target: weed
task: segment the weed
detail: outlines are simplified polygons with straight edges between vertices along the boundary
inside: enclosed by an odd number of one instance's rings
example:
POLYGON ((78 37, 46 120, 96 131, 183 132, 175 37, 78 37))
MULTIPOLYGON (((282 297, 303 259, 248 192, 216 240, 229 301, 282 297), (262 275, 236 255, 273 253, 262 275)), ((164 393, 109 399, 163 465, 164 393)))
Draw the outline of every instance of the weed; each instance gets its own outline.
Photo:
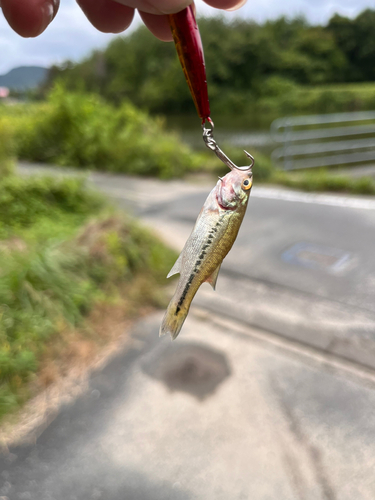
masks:
POLYGON ((87 317, 97 305, 115 302, 124 294, 129 302, 128 313, 137 313, 141 307, 160 304, 160 285, 176 256, 146 230, 129 218, 115 214, 98 195, 87 190, 83 181, 70 179, 56 180, 48 178, 20 179, 9 176, 0 183, 0 417, 18 407, 29 396, 28 383, 35 376, 45 349, 51 342, 59 344, 67 329, 79 328, 84 332, 87 317), (94 213, 95 218, 89 222, 94 213))

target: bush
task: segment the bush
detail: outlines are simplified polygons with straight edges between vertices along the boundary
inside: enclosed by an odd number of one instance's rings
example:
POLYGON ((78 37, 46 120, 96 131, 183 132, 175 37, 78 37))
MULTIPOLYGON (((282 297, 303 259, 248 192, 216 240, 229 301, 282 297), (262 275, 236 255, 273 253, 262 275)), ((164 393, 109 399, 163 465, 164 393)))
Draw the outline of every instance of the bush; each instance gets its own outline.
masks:
POLYGON ((142 175, 149 175, 167 178, 179 176, 198 167, 201 160, 200 155, 195 154, 173 134, 165 132, 162 119, 152 118, 126 101, 118 109, 106 103, 98 96, 79 93, 68 93, 61 87, 56 87, 50 95, 47 105, 41 105, 39 113, 30 113, 25 116, 24 123, 18 120, 17 149, 20 157, 32 161, 54 163, 62 165, 142 175))
POLYGON ((229 128, 239 127, 256 129, 257 128, 265 129, 269 127, 273 120, 285 116, 291 116, 371 110, 375 109, 375 84, 371 82, 354 84, 336 84, 309 86, 296 84, 284 78, 277 76, 273 76, 266 79, 259 84, 258 97, 254 99, 254 93, 247 91, 236 92, 235 97, 229 91, 212 103, 212 110, 215 117, 215 124, 220 127, 229 128))
POLYGON ((57 222, 62 215, 70 214, 76 218, 81 218, 97 211, 105 203, 99 195, 88 190, 83 179, 59 179, 47 177, 37 177, 32 179, 9 176, 0 183, 0 237, 10 230, 18 229, 34 224, 43 217, 54 218, 57 222))
POLYGON ((108 214, 102 199, 85 189, 83 181, 67 179, 18 179, 10 177, 0 183, 0 262, 0 417, 15 408, 28 397, 27 384, 37 370, 42 356, 49 342, 63 342, 65 332, 78 326, 83 330, 86 316, 99 304, 119 300, 121 290, 125 287, 126 300, 132 304, 132 311, 137 312, 140 307, 160 303, 159 283, 164 279, 176 257, 173 251, 169 250, 151 234, 136 223, 122 215, 108 214), (80 229, 82 223, 95 213, 97 217, 80 229), (105 208, 103 214, 97 213, 105 208))
POLYGON ((0 119, 0 180, 6 176, 13 172, 14 151, 14 136, 13 131, 9 125, 8 121, 5 119, 0 119))
POLYGON ((82 234, 95 232, 95 237, 88 240, 83 236, 61 246, 50 243, 31 250, 4 252, 0 253, 0 417, 23 401, 25 397, 25 385, 36 370, 45 345, 54 336, 59 336, 66 328, 81 325, 87 315, 97 303, 113 296, 124 283, 128 286, 127 292, 136 302, 133 307, 138 310, 140 305, 159 304, 158 284, 165 276, 175 259, 174 252, 168 250, 145 230, 123 218, 109 218, 89 225, 82 234), (139 276, 148 277, 136 285, 131 286, 139 276))
POLYGON ((258 100, 253 109, 253 114, 262 126, 268 126, 272 120, 282 116, 286 116, 306 114, 319 114, 358 111, 371 110, 375 108, 375 85, 371 83, 349 84, 337 84, 323 85, 311 87, 292 84, 277 77, 272 77, 265 82, 262 96, 258 100), (275 86, 279 80, 279 94, 275 90, 275 86))

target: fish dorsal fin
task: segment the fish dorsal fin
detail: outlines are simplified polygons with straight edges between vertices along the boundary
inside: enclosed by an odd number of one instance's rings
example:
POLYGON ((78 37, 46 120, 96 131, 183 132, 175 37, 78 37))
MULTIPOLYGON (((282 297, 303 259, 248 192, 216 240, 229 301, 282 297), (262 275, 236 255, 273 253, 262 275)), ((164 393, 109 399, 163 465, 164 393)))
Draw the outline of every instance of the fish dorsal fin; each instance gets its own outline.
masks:
POLYGON ((181 269, 182 253, 181 251, 181 253, 170 271, 167 276, 167 278, 168 278, 176 274, 180 273, 181 269))
POLYGON ((205 281, 209 283, 215 291, 218 275, 221 267, 221 263, 215 270, 205 281))

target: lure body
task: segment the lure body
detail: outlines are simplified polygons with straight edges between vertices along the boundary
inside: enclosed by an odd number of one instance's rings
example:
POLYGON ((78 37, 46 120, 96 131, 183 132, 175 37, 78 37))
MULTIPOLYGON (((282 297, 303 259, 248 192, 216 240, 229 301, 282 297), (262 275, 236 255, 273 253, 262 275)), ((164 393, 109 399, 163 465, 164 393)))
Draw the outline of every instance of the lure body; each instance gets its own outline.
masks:
POLYGON ((222 261, 230 250, 236 238, 245 213, 252 185, 252 170, 242 171, 235 169, 220 179, 207 198, 195 224, 194 228, 185 245, 179 257, 167 277, 180 273, 180 278, 175 293, 166 311, 160 330, 160 336, 169 333, 174 340, 179 333, 188 313, 192 301, 201 284, 206 281, 210 283, 214 289, 222 261))
POLYGON ((207 86, 205 63, 202 43, 198 26, 196 22, 192 4, 179 13, 169 15, 169 20, 178 56, 198 114, 203 122, 210 117, 210 111, 207 86))

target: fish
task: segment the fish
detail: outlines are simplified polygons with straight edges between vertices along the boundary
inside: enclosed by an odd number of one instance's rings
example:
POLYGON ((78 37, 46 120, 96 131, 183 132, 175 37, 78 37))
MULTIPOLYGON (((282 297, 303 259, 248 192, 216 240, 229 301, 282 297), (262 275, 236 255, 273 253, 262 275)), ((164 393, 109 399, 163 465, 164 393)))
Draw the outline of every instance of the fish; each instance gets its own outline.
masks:
POLYGON ((222 262, 232 247, 237 236, 246 211, 253 182, 252 165, 248 168, 231 166, 231 171, 219 180, 208 196, 199 214, 194 227, 180 255, 169 273, 167 278, 179 273, 180 277, 174 294, 168 306, 161 324, 159 334, 161 336, 169 333, 173 341, 177 337, 188 314, 191 303, 195 295, 202 283, 207 282, 215 289, 218 276, 222 262))

